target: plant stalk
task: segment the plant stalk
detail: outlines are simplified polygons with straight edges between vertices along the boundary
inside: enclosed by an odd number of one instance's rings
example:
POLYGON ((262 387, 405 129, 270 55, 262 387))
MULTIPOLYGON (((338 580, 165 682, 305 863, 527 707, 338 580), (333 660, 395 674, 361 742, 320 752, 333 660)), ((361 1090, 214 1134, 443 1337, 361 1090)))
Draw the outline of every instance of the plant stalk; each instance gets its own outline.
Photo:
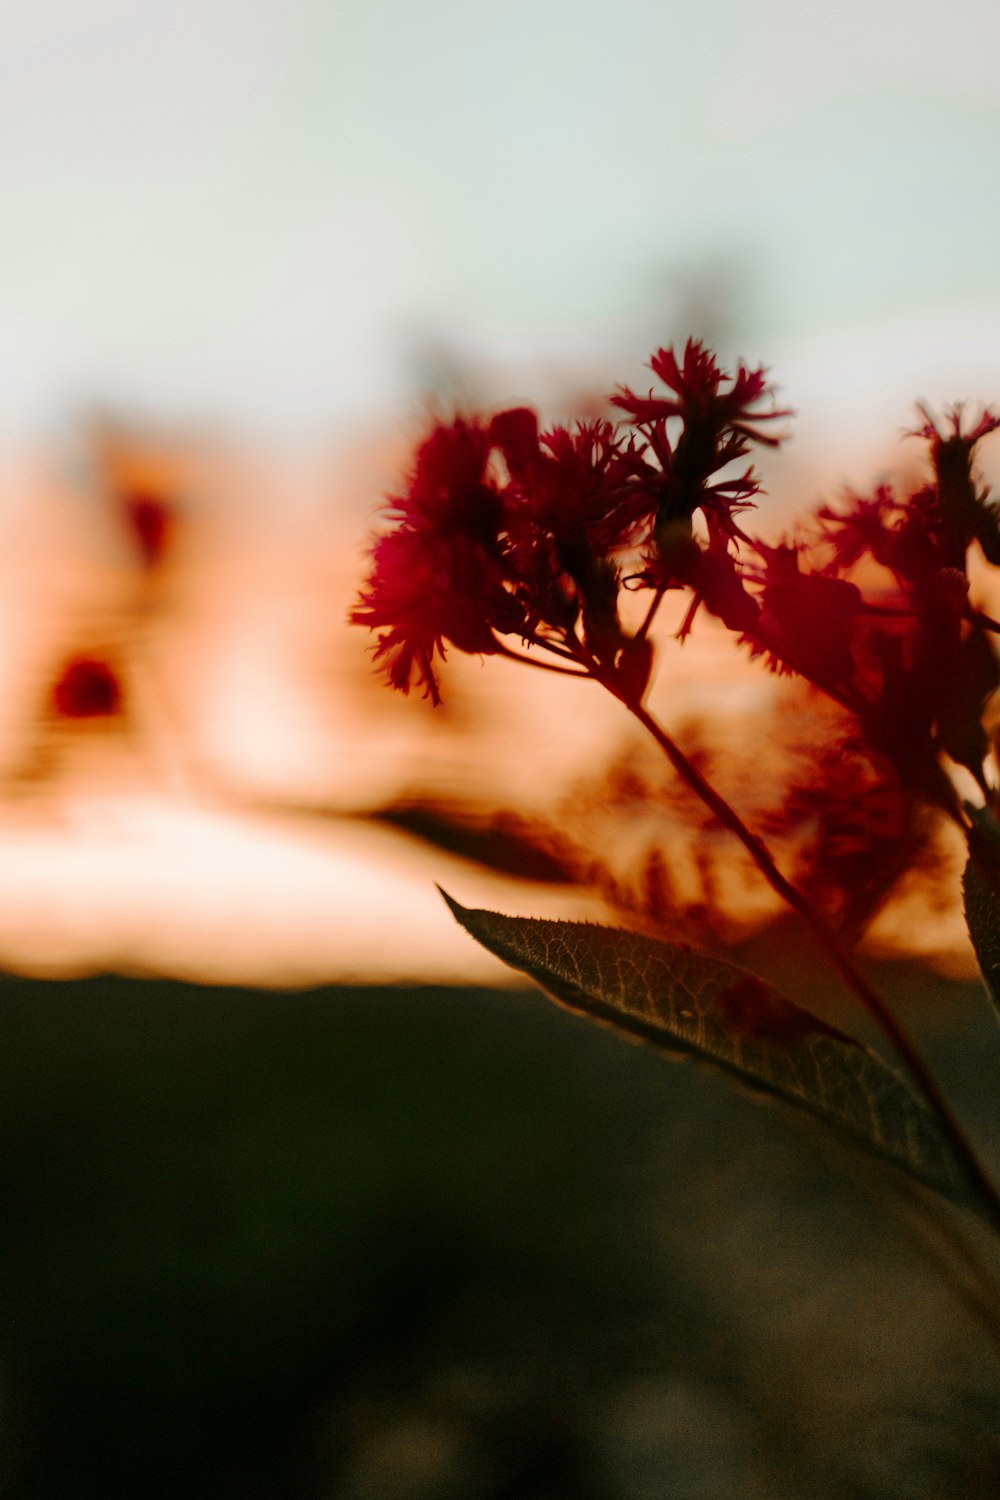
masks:
POLYGON ((749 827, 641 703, 623 695, 612 678, 601 672, 599 680, 641 724, 661 748, 678 774, 725 828, 739 840, 773 890, 803 921, 896 1051, 936 1117, 979 1200, 983 1212, 995 1230, 1000 1234, 1000 1194, 908 1032, 859 970, 848 952, 809 899, 782 874, 764 843, 749 827))

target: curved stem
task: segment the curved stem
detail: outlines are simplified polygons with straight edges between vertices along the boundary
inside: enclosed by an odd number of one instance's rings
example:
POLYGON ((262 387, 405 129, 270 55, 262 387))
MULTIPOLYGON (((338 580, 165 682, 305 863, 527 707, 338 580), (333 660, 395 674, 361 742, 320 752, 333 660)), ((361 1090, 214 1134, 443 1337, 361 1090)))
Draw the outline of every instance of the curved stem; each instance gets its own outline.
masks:
POLYGON ((536 633, 521 637, 527 643, 536 645, 540 648, 550 652, 569 661, 577 660, 575 654, 565 646, 556 641, 550 640, 536 633))
POLYGON ((646 637, 655 618, 665 593, 664 587, 660 586, 655 589, 651 602, 643 620, 633 637, 633 641, 641 641, 646 637))
POLYGON ((906 1030, 855 965, 853 959, 806 896, 784 877, 763 841, 749 829, 736 812, 642 705, 622 694, 613 679, 603 674, 599 679, 656 741, 683 780, 720 822, 742 844, 769 885, 810 930, 894 1048, 938 1120, 972 1186, 990 1223, 1000 1233, 1000 1195, 934 1078, 906 1030))
MULTIPOLYGON (((578 678, 587 678, 590 674, 584 671, 580 671, 519 653, 503 644, 498 644, 497 653, 518 663, 560 675, 578 678)), ((552 649, 541 642, 545 649, 552 649)))
POLYGON ((986 630, 990 632, 1000 634, 1000 624, 983 611, 977 609, 972 611, 974 617, 979 624, 986 630))

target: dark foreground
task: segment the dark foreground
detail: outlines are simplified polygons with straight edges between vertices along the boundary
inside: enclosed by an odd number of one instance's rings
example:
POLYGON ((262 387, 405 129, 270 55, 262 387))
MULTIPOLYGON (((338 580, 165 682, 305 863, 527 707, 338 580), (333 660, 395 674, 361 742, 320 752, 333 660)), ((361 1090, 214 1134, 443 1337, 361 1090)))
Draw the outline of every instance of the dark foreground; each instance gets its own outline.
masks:
MULTIPOLYGON (((198 1496, 229 1500, 672 1500, 993 1497, 1000 1492, 1000 1362, 915 1241, 911 1218, 883 1221, 884 1171, 692 1068, 670 1064, 560 1013, 533 992, 335 989, 286 996, 104 978, 69 985, 0 980, 0 1400, 0 1495, 16 1500, 198 1496)), ((1000 1037, 974 989, 898 973, 919 1030, 985 1144, 1000 1037)))

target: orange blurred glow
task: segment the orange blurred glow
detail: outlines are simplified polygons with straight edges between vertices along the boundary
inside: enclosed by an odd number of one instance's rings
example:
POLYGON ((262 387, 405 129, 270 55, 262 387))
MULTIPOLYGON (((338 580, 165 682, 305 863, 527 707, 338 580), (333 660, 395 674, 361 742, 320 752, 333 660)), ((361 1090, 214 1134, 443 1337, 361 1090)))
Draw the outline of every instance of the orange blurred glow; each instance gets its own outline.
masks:
MULTIPOLYGON (((505 979, 506 973, 453 926, 432 885, 449 885, 464 903, 548 916, 651 921, 650 881, 666 890, 676 936, 736 941, 777 916, 774 898, 729 844, 677 791, 602 806, 607 770, 620 759, 669 782, 634 736, 620 709, 597 687, 456 654, 446 664, 444 708, 390 693, 373 673, 366 632, 346 626, 374 500, 393 484, 401 450, 375 439, 321 461, 243 453, 187 437, 151 439, 105 429, 87 438, 84 463, 60 468, 49 458, 6 470, 0 581, 0 829, 0 965, 28 972, 70 974, 99 969, 150 971, 209 981, 298 985, 338 979, 505 979), (603 883, 531 885, 357 816, 411 801, 463 818, 516 812, 558 831, 607 868, 603 883)), ((663 612, 664 659, 652 707, 684 739, 693 729, 721 784, 751 823, 781 800, 790 736, 808 731, 808 701, 746 659, 722 628, 704 617, 683 647, 669 643, 684 604, 663 612)), ((959 851, 947 844, 933 868, 915 870, 867 933, 870 952, 916 955, 956 972, 973 972, 957 902, 959 851)))

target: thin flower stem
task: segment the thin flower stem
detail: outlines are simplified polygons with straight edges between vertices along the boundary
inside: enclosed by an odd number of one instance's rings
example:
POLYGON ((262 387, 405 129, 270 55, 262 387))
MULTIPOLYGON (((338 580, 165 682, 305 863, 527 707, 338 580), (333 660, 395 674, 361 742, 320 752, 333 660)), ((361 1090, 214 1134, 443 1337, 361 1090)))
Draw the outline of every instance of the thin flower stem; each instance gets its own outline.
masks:
POLYGON ((665 593, 665 589, 661 586, 655 590, 646 614, 641 624, 635 633, 633 640, 640 641, 646 637, 655 618, 665 593))
POLYGON ((602 674, 600 680, 657 742, 678 774, 725 828, 739 840, 774 891, 804 922, 892 1045, 937 1118, 993 1227, 1000 1233, 1000 1195, 938 1085, 906 1030, 857 968, 854 961, 808 898, 783 876, 763 841, 749 829, 733 808, 695 766, 641 703, 624 696, 610 676, 602 674))
POLYGON ((534 633, 523 637, 526 643, 535 645, 569 661, 574 661, 578 659, 576 654, 565 646, 556 641, 550 640, 540 635, 534 633))
MULTIPOLYGON (((497 653, 513 661, 541 670, 565 676, 577 678, 587 678, 589 673, 562 666, 533 657, 519 653, 503 644, 498 644, 497 653)), ((552 649, 546 646, 545 649, 552 649)))

